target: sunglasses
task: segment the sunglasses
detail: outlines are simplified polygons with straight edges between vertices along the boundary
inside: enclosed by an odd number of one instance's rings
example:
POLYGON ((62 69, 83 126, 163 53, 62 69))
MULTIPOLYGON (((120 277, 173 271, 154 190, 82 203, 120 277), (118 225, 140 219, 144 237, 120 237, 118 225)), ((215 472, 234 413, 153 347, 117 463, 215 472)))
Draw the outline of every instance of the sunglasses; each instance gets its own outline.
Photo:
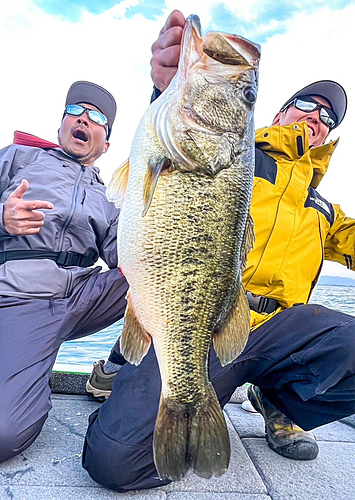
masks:
POLYGON ((90 120, 95 123, 104 126, 108 126, 108 121, 105 115, 97 110, 93 110, 77 104, 73 104, 71 105, 67 105, 65 109, 64 114, 75 116, 81 116, 86 111, 90 120))
POLYGON ((316 101, 310 97, 304 97, 300 98, 296 98, 287 105, 282 111, 284 111, 293 105, 298 109, 305 112, 309 113, 319 109, 319 116, 321 121, 331 129, 335 127, 337 123, 337 117, 331 108, 325 106, 316 101))

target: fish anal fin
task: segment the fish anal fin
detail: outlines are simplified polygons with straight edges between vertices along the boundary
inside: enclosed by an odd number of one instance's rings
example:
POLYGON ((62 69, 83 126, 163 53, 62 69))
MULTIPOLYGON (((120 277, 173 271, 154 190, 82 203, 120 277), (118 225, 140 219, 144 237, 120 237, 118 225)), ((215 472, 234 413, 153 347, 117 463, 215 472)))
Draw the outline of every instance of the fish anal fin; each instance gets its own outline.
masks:
POLYGON ((162 171, 169 168, 171 164, 171 159, 165 157, 157 161, 150 160, 148 167, 144 180, 143 198, 144 208, 142 214, 142 218, 146 215, 149 209, 159 177, 162 171))
POLYGON ((142 327, 137 319, 128 293, 127 298, 127 306, 125 316, 124 326, 122 334, 120 338, 120 350, 125 359, 132 364, 139 365, 141 361, 147 353, 151 344, 151 337, 142 327))
POLYGON ((127 159, 114 173, 106 191, 107 198, 112 202, 114 202, 117 208, 121 208, 125 194, 127 189, 129 174, 129 160, 127 159))
POLYGON ((243 286, 241 286, 237 299, 233 308, 230 313, 228 318, 221 330, 215 333, 213 337, 213 345, 217 355, 223 367, 236 359, 243 350, 247 342, 250 330, 250 310, 243 286))

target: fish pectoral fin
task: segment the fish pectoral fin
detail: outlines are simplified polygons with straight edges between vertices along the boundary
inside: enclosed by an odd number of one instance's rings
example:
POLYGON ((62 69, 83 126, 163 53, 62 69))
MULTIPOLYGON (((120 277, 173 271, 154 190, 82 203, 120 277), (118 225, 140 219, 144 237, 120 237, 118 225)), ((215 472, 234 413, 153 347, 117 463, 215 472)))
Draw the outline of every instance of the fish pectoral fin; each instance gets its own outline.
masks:
POLYGON ((114 173, 110 182, 106 190, 106 194, 109 201, 114 202, 117 209, 122 207, 124 197, 127 189, 129 174, 129 160, 127 159, 114 173))
POLYGON ((247 342, 250 330, 250 310, 243 286, 241 286, 238 297, 226 323, 224 325, 222 329, 214 334, 213 339, 213 345, 217 355, 223 367, 236 359, 243 350, 247 342))
POLYGON ((143 200, 144 205, 144 209, 142 213, 142 218, 146 215, 149 209, 159 177, 162 171, 169 168, 171 164, 171 159, 165 157, 155 162, 152 160, 149 162, 147 171, 144 179, 143 200))
POLYGON ((120 338, 120 350, 125 359, 130 363, 135 365, 139 365, 141 361, 147 353, 151 344, 151 337, 142 327, 138 321, 135 314, 128 293, 127 298, 127 306, 125 316, 124 326, 122 334, 120 338))

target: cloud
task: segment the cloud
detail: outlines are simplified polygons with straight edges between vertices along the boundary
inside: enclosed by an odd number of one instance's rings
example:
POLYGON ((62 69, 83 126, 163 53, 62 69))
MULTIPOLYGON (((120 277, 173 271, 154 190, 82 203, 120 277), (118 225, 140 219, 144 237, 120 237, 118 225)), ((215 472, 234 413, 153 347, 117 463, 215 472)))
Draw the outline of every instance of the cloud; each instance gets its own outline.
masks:
POLYGON ((149 20, 153 20, 162 15, 166 9, 165 0, 135 0, 128 2, 125 0, 77 0, 74 2, 71 0, 33 0, 33 3, 45 13, 63 20, 75 23, 88 13, 90 14, 99 15, 121 5, 124 9, 120 9, 120 15, 117 17, 124 17, 131 19, 138 14, 149 20))
POLYGON ((323 9, 335 11, 341 11, 348 5, 352 4, 353 0, 337 0, 329 5, 328 1, 319 0, 287 1, 275 2, 271 0, 244 2, 249 8, 243 9, 239 3, 228 1, 215 3, 211 8, 211 21, 208 29, 214 30, 233 31, 238 30, 238 33, 260 44, 266 43, 271 38, 276 35, 285 34, 291 27, 294 19, 299 15, 305 12, 309 15, 315 13, 319 13, 323 9))
POLYGON ((143 1, 134 6, 130 7, 126 10, 125 16, 127 19, 131 19, 137 14, 138 14, 149 20, 155 20, 165 12, 166 8, 165 1, 163 0, 143 0, 143 1))

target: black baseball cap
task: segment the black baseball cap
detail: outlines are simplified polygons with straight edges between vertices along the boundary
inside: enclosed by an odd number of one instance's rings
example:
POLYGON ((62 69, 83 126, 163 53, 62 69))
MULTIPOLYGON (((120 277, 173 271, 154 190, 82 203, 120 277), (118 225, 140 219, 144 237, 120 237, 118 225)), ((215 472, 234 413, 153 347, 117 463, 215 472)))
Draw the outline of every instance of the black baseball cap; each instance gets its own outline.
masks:
POLYGON ((329 80, 321 80, 308 85, 297 92, 290 98, 286 102, 282 107, 280 111, 282 110, 297 97, 316 95, 323 97, 329 102, 337 118, 335 128, 341 123, 345 115, 347 107, 347 96, 343 87, 335 81, 329 80))
POLYGON ((71 85, 68 91, 65 106, 72 104, 86 103, 94 106, 97 108, 106 116, 108 124, 108 129, 107 140, 110 136, 117 109, 116 102, 112 94, 102 87, 93 83, 85 81, 77 81, 71 85))

